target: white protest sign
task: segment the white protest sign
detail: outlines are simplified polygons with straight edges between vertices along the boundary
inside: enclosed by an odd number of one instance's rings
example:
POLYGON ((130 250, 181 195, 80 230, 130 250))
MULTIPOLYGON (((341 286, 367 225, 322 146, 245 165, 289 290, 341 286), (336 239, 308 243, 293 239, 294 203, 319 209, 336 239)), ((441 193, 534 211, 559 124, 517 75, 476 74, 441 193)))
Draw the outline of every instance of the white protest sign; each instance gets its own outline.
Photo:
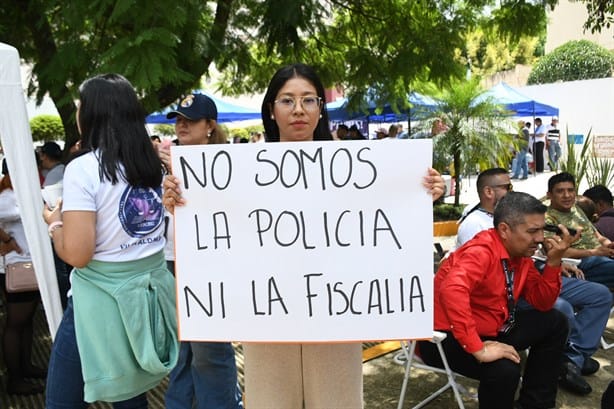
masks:
POLYGON ((172 147, 173 174, 180 179, 186 205, 175 209, 175 246, 179 326, 181 340, 218 341, 317 342, 428 338, 432 335, 433 301, 432 199, 421 184, 431 163, 432 149, 431 140, 307 142, 172 147))

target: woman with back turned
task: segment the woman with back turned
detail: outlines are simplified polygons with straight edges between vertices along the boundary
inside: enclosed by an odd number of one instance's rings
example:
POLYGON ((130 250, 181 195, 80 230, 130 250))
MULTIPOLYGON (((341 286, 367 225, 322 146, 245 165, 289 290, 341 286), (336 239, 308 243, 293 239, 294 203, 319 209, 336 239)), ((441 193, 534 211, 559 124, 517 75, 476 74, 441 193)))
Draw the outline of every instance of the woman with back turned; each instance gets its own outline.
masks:
POLYGON ((112 401, 115 408, 147 408, 146 391, 156 386, 174 367, 178 353, 174 279, 167 269, 163 251, 165 241, 163 235, 164 210, 161 201, 162 166, 144 126, 145 115, 132 86, 123 76, 109 73, 88 79, 80 86, 80 103, 77 113, 77 125, 82 138, 82 153, 67 165, 64 177, 63 197, 53 209, 44 209, 44 215, 56 252, 64 261, 75 267, 71 274, 71 295, 52 348, 48 375, 46 405, 47 409, 87 407, 89 401, 112 401))

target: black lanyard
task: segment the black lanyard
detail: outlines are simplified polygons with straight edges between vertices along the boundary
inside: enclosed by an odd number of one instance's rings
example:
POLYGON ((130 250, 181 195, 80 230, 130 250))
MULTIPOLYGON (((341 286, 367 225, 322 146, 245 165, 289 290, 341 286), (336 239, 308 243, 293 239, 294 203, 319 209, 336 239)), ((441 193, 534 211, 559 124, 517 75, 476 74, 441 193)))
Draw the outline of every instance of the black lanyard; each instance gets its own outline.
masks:
POLYGON ((514 298, 513 289, 514 275, 514 271, 509 269, 507 259, 502 259, 502 264, 505 276, 506 283, 507 303, 508 310, 509 316, 504 324, 502 332, 507 332, 514 325, 515 321, 515 310, 516 306, 514 298))

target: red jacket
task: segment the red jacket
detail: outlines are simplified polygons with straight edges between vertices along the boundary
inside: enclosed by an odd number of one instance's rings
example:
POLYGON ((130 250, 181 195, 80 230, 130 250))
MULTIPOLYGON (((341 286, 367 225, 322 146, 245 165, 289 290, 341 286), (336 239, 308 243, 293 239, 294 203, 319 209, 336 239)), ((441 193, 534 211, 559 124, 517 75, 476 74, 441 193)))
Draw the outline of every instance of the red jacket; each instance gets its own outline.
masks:
POLYGON ((502 260, 508 259, 509 268, 514 270, 514 298, 516 302, 521 295, 537 310, 545 311, 551 309, 560 291, 561 285, 560 268, 546 266, 542 275, 534 266, 532 259, 528 257, 511 259, 495 229, 490 229, 479 233, 471 240, 451 254, 442 264, 435 276, 434 294, 435 314, 435 329, 442 331, 450 331, 469 354, 480 350, 483 346, 480 336, 495 337, 508 317, 506 283, 502 260))

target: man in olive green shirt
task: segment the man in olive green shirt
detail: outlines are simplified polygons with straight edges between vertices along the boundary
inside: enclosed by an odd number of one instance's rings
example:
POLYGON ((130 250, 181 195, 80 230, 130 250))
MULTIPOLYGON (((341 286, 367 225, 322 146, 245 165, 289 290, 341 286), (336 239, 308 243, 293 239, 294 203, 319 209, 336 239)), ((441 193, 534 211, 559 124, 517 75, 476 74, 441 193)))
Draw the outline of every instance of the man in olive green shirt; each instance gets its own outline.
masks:
POLYGON ((564 172, 551 177, 548 182, 548 197, 551 202, 546 215, 546 223, 560 224, 582 230, 582 236, 566 252, 564 256, 570 258, 582 259, 578 266, 584 273, 587 280, 602 283, 612 290, 614 285, 614 244, 608 239, 600 234, 583 212, 575 206, 576 190, 574 175, 564 172))

